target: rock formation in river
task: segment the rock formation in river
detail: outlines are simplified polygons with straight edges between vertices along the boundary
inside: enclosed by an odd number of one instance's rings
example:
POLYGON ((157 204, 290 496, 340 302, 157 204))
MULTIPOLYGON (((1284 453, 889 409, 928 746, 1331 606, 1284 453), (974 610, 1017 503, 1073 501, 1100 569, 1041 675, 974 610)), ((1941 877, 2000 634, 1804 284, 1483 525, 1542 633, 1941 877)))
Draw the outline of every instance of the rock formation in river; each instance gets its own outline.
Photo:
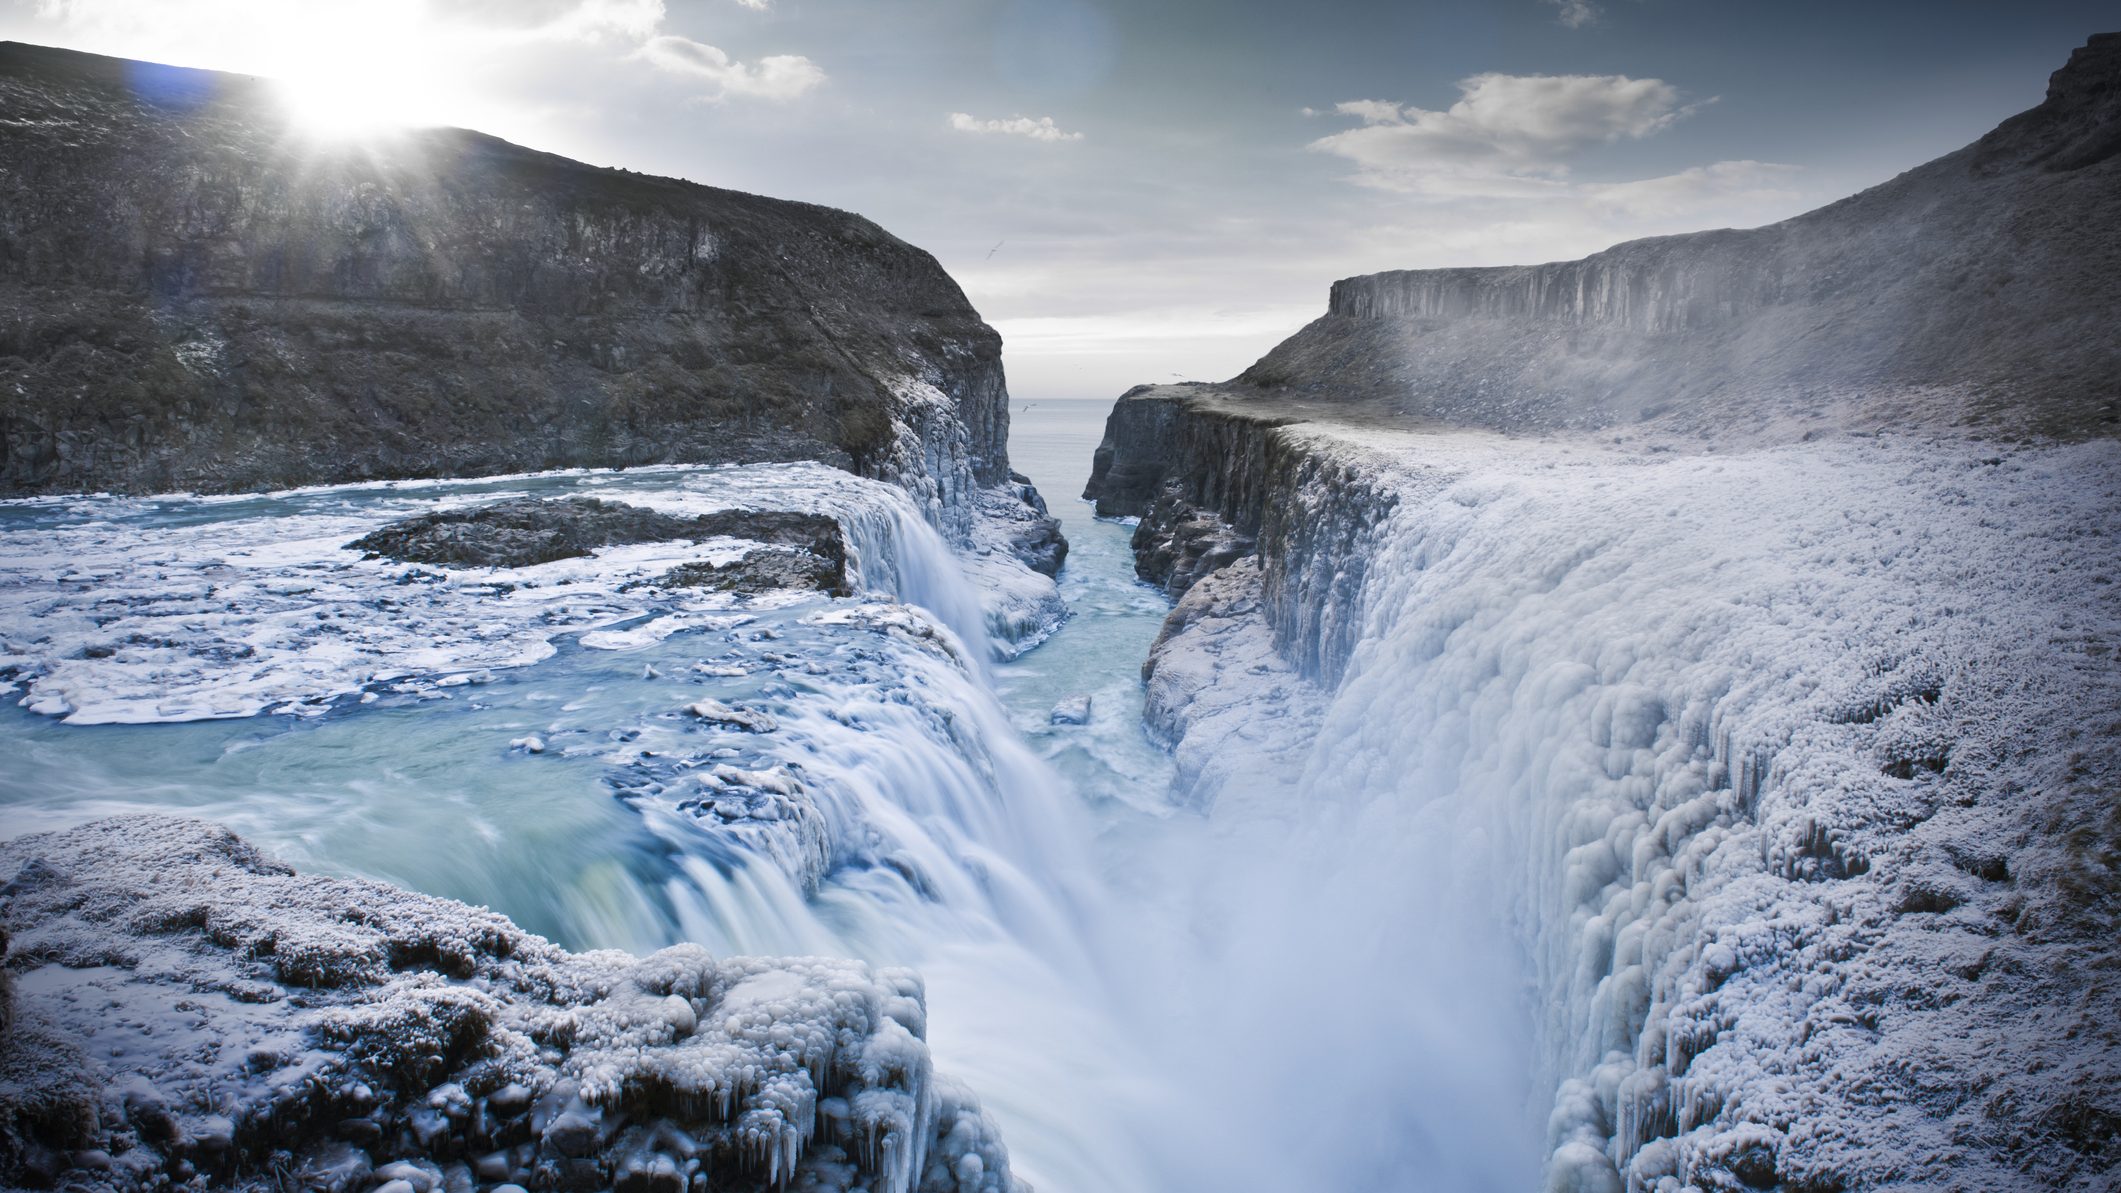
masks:
POLYGON ((1278 806, 1398 798, 1429 833, 1500 845, 1504 912, 1529 960, 1543 1075, 1554 1080, 1547 1177, 1552 1190, 2104 1188, 2121 1178, 2121 993, 2114 988, 2120 885, 2121 688, 2110 662, 2121 606, 2112 591, 2121 498, 2121 34, 2077 49, 2041 103, 1968 147, 1847 200, 1768 228, 1643 240, 1563 265, 1386 273, 1337 283, 1328 313, 1226 384, 1138 387, 1115 405, 1087 493, 1103 515, 1136 515, 1138 572, 1182 599, 1147 662, 1149 727, 1176 747, 1180 785, 1201 799, 1264 785, 1278 806))
POLYGON ((978 489, 1008 484, 1008 405, 998 339, 933 257, 848 212, 577 163, 469 131, 433 128, 344 143, 305 138, 260 80, 8 43, 0 54, 0 493, 257 489, 389 477, 464 476, 583 466, 815 459, 908 487, 952 538, 966 539, 978 489))

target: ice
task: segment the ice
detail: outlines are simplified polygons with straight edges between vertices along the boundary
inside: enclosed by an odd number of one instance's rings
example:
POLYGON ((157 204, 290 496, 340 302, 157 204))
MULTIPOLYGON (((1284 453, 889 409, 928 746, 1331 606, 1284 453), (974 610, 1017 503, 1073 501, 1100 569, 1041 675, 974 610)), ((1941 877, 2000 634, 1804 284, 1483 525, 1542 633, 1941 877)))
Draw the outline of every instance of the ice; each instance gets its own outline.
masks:
MULTIPOLYGON (((256 831, 299 860, 545 912, 569 938, 651 950, 678 940, 705 942, 720 959, 755 953, 836 955, 936 964, 953 999, 998 1005, 1004 1023, 1094 1022, 1075 894, 1088 835, 1056 782, 1017 741, 982 678, 995 607, 899 491, 817 467, 775 466, 533 478, 518 482, 322 490, 260 503, 97 500, 54 510, 1 509, 11 540, 42 547, 69 534, 101 556, 94 594, 160 595, 136 556, 199 582, 171 590, 198 604, 168 618, 133 609, 188 658, 204 601, 235 597, 220 626, 265 646, 204 659, 170 675, 128 670, 130 648, 78 659, 43 627, 82 612, 72 592, 42 611, 23 600, 27 632, 6 638, 30 687, 85 692, 148 721, 193 710, 171 692, 243 693, 317 711, 300 730, 336 742, 282 768, 285 727, 158 726, 186 758, 144 784, 124 756, 106 777, 86 746, 132 728, 7 724, 14 741, 38 738, 36 768, 9 776, 11 828, 58 826, 175 803, 256 831), (843 525, 860 595, 751 599, 641 587, 698 544, 640 545, 529 568, 469 571, 358 560, 342 546, 381 524, 443 503, 564 494, 593 481, 598 496, 683 514, 740 504, 826 509, 843 525), (363 637, 328 673, 303 672, 265 629, 307 625, 313 604, 333 602, 363 637), (201 774, 230 779, 228 757, 276 757, 201 806, 201 774), (604 811, 626 826, 574 844, 571 828, 604 811), (136 680, 161 702, 143 711, 119 684, 136 680), (333 682, 350 683, 363 703, 330 698, 333 682), (338 774, 313 776, 302 760, 322 760, 338 774), (520 660, 479 646, 523 647, 520 660)), ((730 1103, 729 1148, 769 1181, 796 1169, 817 1188, 1007 1189, 1013 1178, 991 1120, 932 1080, 919 983, 900 974, 876 1005, 891 1024, 874 1065, 906 1076, 906 1090, 847 1090, 823 1098, 834 1058, 860 1064, 858 1051, 809 1039, 802 992, 775 994, 741 1030, 818 1068, 807 1085, 751 1064, 688 1055, 571 1073, 591 1094, 539 1086, 535 1137, 563 1165, 593 1136, 608 1178, 689 1172, 686 1145, 598 1118, 598 1090, 639 1088, 686 1105, 730 1103)), ((1048 1119, 1040 1151, 1048 1167, 1114 1190, 1140 1188, 1130 1155, 1097 1152, 1127 1111, 1090 1096, 1123 1042, 1089 1027, 1070 1055, 1048 1057, 1034 1032, 989 1029, 953 1053, 976 1056, 1013 1114, 1048 1119)), ((677 1003, 610 993, 612 1052, 691 1048, 677 1003)), ((345 1018, 338 1036, 417 1039, 479 1009, 449 993, 436 1005, 387 1020, 345 1018)), ((556 1178, 513 1143, 461 1158, 481 1180, 544 1187, 556 1178)), ((327 1148, 296 1167, 370 1186, 375 1165, 431 1153, 351 1155, 327 1148)), ((1026 594, 1051 593, 1051 582, 998 555, 980 565, 1026 594)), ((447 1114, 413 1106, 405 1129, 437 1138, 447 1114)), ((698 1007, 693 1039, 731 1027, 698 1007)), ((290 957, 303 952, 292 929, 274 938, 290 957)), ((767 976, 804 965, 761 962, 767 976)))
POLYGON ((17 840, 0 849, 20 930, 9 951, 19 984, 0 1095, 0 1117, 34 1173, 94 1155, 110 1178, 129 1186, 168 1176, 226 1186, 299 1171, 328 1187, 466 1188, 474 1177, 538 1187, 713 1179, 717 1188, 1005 1193, 1016 1188, 991 1122, 960 1085, 935 1081, 918 1026, 919 984, 903 972, 826 958, 717 958, 686 944, 640 958, 617 952, 568 954, 490 912, 377 884, 299 876, 215 825, 170 818, 133 818, 17 840), (933 1148, 961 1163, 925 1174, 919 1160, 933 1148), (837 1124, 819 1109, 827 1102, 857 1108, 837 1124))
MULTIPOLYGON (((1475 1039, 1522 1014, 1545 1102, 1546 1187, 1563 1190, 2081 1185, 2109 1161, 2071 1116, 2121 1095, 2111 1036, 2121 995, 2062 975, 2109 931, 2112 881, 2084 877, 2089 840, 2110 838, 2121 690, 2121 606, 2111 512, 2121 507, 2121 450, 2111 443, 2036 446, 1910 436, 1836 440, 1735 454, 1633 455, 1591 443, 1312 429, 1306 448, 1386 489, 1395 504, 1367 546, 1358 641, 1342 681, 1289 729, 1262 728, 1256 703, 1290 681, 1242 564, 1181 610, 1151 677, 1152 716, 1177 738, 1183 779, 1225 814, 1291 825, 1283 851, 1363 879, 1379 909, 1435 943, 1405 950, 1407 965, 1453 965, 1478 997, 1408 986, 1393 1022, 1436 1017, 1475 1039)), ((1323 894, 1253 875, 1252 932, 1271 933, 1279 913, 1324 922, 1323 894)), ((1361 1033, 1343 991, 1409 975, 1349 956, 1325 958, 1335 1016, 1361 1033)), ((1488 1077, 1478 1056, 1421 1078, 1474 1090, 1488 1077)))

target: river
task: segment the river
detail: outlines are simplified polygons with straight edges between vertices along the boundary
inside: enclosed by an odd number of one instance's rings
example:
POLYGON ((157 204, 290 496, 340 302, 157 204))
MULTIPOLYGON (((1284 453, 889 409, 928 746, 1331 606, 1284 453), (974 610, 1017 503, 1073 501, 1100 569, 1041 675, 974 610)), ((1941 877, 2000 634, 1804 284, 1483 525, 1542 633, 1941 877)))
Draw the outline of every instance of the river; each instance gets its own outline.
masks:
MULTIPOLYGON (((533 664, 463 673, 468 681, 244 717, 151 724, 69 725, 10 704, 0 711, 8 835, 106 816, 178 811, 223 822, 304 869, 373 878, 494 908, 569 947, 647 950, 690 939, 721 953, 840 955, 917 968, 927 981, 930 1041, 939 1071, 972 1087, 998 1119, 1020 1175, 1047 1191, 1519 1188, 1535 1178, 1537 1150, 1525 1128, 1524 1041, 1507 974, 1479 976, 1427 876, 1445 870, 1450 842, 1382 831, 1328 798, 1265 790, 1218 814, 1169 804, 1172 761, 1142 730, 1140 667, 1170 605, 1133 577, 1128 526, 1092 517, 1080 494, 1108 403, 1037 401, 1015 411, 1011 457, 1046 496, 1072 544, 1060 586, 1073 614, 1039 649, 971 676, 930 645, 876 647, 815 600, 753 610, 742 619, 648 614, 601 632, 558 635, 533 664), (742 822, 732 835, 699 832, 699 803, 680 800, 695 770, 724 765, 802 776, 822 819, 742 822), (778 755, 739 733, 702 738, 671 706, 692 691, 771 710, 778 755), (1056 703, 1088 696, 1089 724, 1053 724, 1056 703)), ((315 520, 315 542, 344 542, 348 523, 412 498, 388 485, 251 499, 35 504, 9 509, 9 528, 106 543, 174 536, 262 514, 315 520)), ((643 471, 441 484, 451 499, 517 492, 671 502, 725 474, 643 471)), ((888 554, 901 596, 952 609, 967 601, 931 532, 905 516, 868 532, 871 567, 888 554)), ((361 616, 411 617, 418 606, 368 593, 361 616)), ((837 486, 839 479, 800 470, 745 484, 837 486)), ((207 586, 190 626, 210 620, 217 585, 207 586)), ((474 619, 452 633, 497 634, 474 619)))

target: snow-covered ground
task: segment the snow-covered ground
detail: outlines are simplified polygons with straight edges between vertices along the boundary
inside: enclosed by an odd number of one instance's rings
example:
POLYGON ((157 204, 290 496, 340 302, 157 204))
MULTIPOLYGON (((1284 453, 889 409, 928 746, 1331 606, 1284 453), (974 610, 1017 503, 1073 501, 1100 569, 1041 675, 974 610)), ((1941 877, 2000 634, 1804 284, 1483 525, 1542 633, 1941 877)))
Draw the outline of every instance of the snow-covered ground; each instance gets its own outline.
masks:
MULTIPOLYGON (((2121 766, 2120 448, 2109 442, 2055 446, 1864 436, 1734 455, 1634 454, 1587 441, 1336 431, 1317 423, 1287 433, 1396 490, 1398 505, 1375 539, 1360 600, 1361 642, 1339 688, 1263 732, 1254 695, 1290 682, 1258 649, 1265 634, 1239 576, 1196 599, 1190 626, 1165 645, 1150 690, 1223 817, 1273 816, 1286 855, 1323 859, 1400 927, 1368 951, 1329 956, 1317 1013, 1349 1015, 1345 992, 1388 978, 1387 959, 1484 971, 1451 920, 1512 943, 1520 988, 1490 972, 1492 1004, 1522 1007, 1536 1045, 1550 1189, 2097 1187, 2114 1176, 2111 1125, 2121 1100, 2121 993, 2110 983, 2121 829, 2111 798, 2121 766)), ((1409 981, 1398 1013, 1450 1018, 1457 998, 1409 981)), ((1470 1072, 1423 1072, 1420 1081, 1481 1085, 1477 1054, 1470 1072)))

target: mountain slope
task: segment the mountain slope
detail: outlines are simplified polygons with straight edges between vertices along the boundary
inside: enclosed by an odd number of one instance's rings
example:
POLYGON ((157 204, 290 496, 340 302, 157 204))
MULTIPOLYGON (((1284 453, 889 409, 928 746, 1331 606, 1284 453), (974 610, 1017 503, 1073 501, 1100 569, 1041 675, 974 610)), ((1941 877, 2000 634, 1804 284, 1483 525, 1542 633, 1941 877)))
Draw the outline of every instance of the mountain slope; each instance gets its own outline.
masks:
POLYGON ((969 524, 972 489, 1006 481, 1007 400, 998 339, 932 257, 847 212, 581 164, 460 129, 408 131, 357 144, 304 138, 258 79, 0 43, 0 492, 253 488, 386 477, 483 474, 571 466, 814 458, 906 485, 960 538, 969 524))

